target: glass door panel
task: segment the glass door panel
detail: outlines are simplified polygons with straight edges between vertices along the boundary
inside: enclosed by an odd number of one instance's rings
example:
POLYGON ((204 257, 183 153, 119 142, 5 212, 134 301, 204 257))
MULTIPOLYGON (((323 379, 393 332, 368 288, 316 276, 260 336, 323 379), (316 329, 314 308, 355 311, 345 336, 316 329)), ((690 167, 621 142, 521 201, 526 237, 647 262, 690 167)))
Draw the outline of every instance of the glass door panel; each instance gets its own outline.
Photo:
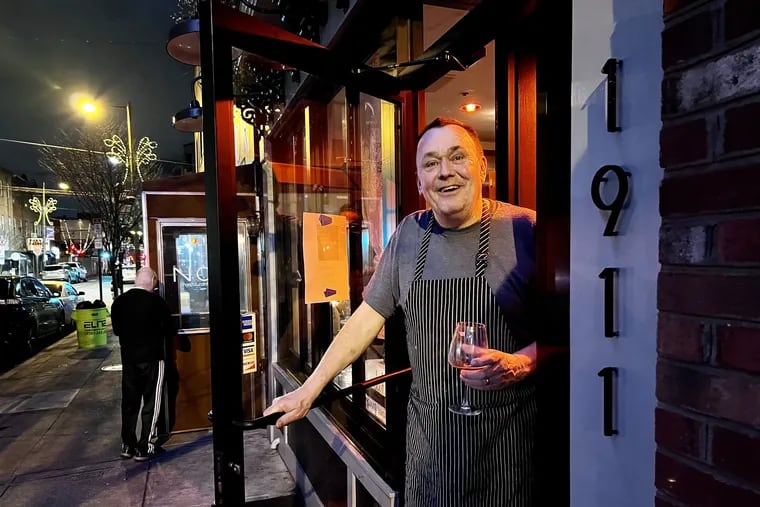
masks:
MULTIPOLYGON (((299 92, 285 91, 290 96, 285 113, 266 129, 265 146, 266 171, 271 179, 274 212, 273 229, 266 234, 274 240, 272 246, 276 260, 277 283, 271 287, 270 301, 277 301, 277 323, 275 333, 278 363, 299 378, 305 378, 318 362, 333 339, 362 300, 362 294, 397 223, 396 180, 399 155, 397 133, 398 104, 328 83, 304 72, 298 72, 303 88, 299 92), (307 212, 345 221, 346 268, 350 287, 343 297, 326 297, 324 301, 307 303, 305 289, 308 278, 317 274, 309 272, 304 260, 304 216, 307 212)), ((375 341, 365 355, 335 378, 334 385, 339 389, 384 373, 384 344, 382 334, 375 341)), ((379 422, 384 423, 385 400, 383 386, 353 400, 379 422)))

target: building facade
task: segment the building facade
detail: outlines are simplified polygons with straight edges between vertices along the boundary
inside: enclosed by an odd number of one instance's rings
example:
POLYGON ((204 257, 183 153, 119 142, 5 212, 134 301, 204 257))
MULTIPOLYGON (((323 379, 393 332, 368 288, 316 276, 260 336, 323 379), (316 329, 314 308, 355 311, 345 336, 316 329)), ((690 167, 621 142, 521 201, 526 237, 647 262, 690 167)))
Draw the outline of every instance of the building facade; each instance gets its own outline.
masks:
MULTIPOLYGON (((208 227, 237 231, 238 244, 247 225, 252 250, 241 273, 252 273, 236 290, 250 292, 248 310, 258 314, 256 356, 264 394, 250 406, 256 416, 273 397, 298 387, 309 374, 358 302, 378 256, 403 215, 425 206, 416 191, 414 167, 415 136, 434 115, 458 116, 461 97, 481 94, 487 116, 464 116, 493 148, 487 196, 537 209, 537 259, 547 325, 538 344, 567 351, 544 378, 539 409, 539 474, 544 505, 603 506, 751 506, 760 504, 760 335, 755 297, 759 297, 756 164, 760 141, 752 122, 760 103, 760 25, 751 0, 589 0, 501 3, 486 1, 387 2, 379 11, 376 2, 330 2, 319 30, 320 50, 251 16, 234 25, 237 14, 217 10, 218 43, 225 55, 233 39, 254 61, 277 62, 286 70, 282 113, 254 137, 257 163, 251 165, 259 215, 222 227, 225 200, 218 215, 208 214, 208 227), (347 234, 349 290, 340 300, 307 297, 309 273, 303 229, 310 214, 338 216, 349 207, 361 217, 354 234, 347 234)), ((399 505, 402 501, 406 386, 390 382, 310 412, 303 422, 269 433, 310 505, 399 505)), ((205 169, 214 178, 236 165, 233 109, 225 103, 226 87, 204 88, 205 113, 213 116, 204 129, 205 169)), ((391 322, 366 353, 334 380, 333 392, 404 367, 403 340, 390 340, 398 330, 391 322)), ((225 266, 212 267, 214 255, 236 255, 209 236, 209 274, 229 281, 225 266)), ((214 327, 210 325, 211 355, 241 364, 241 349, 214 343, 214 327)), ((218 71, 219 60, 205 58, 203 76, 218 71)), ((224 189, 206 187, 206 200, 221 195, 224 189)), ((217 386, 234 379, 234 372, 216 377, 217 386)), ((208 293, 213 317, 215 292, 208 293)))
POLYGON ((42 227, 34 224, 37 215, 28 208, 28 199, 30 194, 18 191, 19 187, 24 187, 27 182, 6 170, 0 169, 0 272, 15 273, 32 273, 35 268, 33 255, 28 251, 27 238, 34 237, 42 237, 42 227))

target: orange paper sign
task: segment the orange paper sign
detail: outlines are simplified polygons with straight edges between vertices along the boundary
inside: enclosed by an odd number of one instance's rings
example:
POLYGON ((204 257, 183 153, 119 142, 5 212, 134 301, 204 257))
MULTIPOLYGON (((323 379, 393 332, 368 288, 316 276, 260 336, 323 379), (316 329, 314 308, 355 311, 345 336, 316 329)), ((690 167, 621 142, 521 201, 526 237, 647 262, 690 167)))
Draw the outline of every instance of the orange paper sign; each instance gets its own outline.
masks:
POLYGON ((340 215, 332 215, 313 213, 303 213, 303 248, 305 287, 305 300, 306 304, 331 301, 341 301, 349 298, 347 239, 347 223, 346 218, 340 215))

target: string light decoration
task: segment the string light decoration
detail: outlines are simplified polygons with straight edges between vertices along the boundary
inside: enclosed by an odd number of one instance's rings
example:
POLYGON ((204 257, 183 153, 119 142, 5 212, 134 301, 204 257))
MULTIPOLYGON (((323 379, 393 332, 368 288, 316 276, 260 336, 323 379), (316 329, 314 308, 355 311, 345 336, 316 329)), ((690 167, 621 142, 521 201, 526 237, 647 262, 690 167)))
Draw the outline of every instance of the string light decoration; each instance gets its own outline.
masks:
MULTIPOLYGON (((278 16, 280 22, 285 29, 300 36, 318 42, 319 32, 319 27, 326 25, 328 8, 327 0, 221 0, 221 3, 237 10, 251 14, 278 16)), ((192 18, 198 18, 197 10, 198 0, 178 0, 176 10, 171 16, 172 20, 176 23, 180 23, 192 18)), ((345 13, 348 7, 348 1, 338 0, 336 6, 345 13)))
MULTIPOLYGON (((198 17, 198 0, 177 0, 176 9, 170 16, 170 17, 173 22, 178 24, 190 19, 198 17)), ((220 3, 239 10, 240 3, 239 0, 221 0, 220 3)))
POLYGON ((130 155, 129 150, 123 141, 118 135, 114 134, 111 138, 104 139, 104 145, 110 149, 106 154, 106 156, 115 158, 127 167, 122 184, 136 172, 141 182, 144 181, 141 169, 141 167, 153 162, 157 160, 157 156, 154 151, 157 147, 157 143, 146 137, 141 138, 134 153, 130 155))
POLYGON ((44 186, 43 188, 43 194, 42 201, 36 196, 29 199, 30 209, 34 212, 38 212, 38 217, 34 224, 37 225, 41 222, 45 225, 53 225, 48 216, 57 209, 57 200, 53 198, 49 198, 45 202, 44 191, 44 186))
POLYGON ((302 37, 311 40, 315 42, 319 42, 319 27, 326 25, 328 14, 326 0, 278 0, 274 3, 280 9, 281 13, 280 21, 285 29, 302 37))
POLYGON ((61 230, 64 241, 68 245, 68 249, 71 254, 79 257, 84 256, 87 251, 94 241, 94 237, 91 236, 91 224, 88 223, 87 230, 83 239, 80 229, 80 239, 79 244, 75 242, 66 220, 61 220, 61 230))

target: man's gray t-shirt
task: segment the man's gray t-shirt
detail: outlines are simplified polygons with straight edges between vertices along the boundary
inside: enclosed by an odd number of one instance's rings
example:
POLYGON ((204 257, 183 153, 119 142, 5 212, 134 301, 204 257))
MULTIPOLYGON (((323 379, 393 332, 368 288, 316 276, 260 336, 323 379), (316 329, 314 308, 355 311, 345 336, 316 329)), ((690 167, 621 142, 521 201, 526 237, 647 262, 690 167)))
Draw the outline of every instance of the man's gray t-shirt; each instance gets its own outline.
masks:
MULTIPOLYGON (((527 311, 531 304, 535 271, 534 211, 502 202, 489 200, 492 216, 487 268, 485 272, 485 277, 501 308, 521 342, 529 342, 536 338, 528 336, 530 324, 527 311)), ((418 211, 405 217, 395 231, 382 255, 379 265, 364 293, 364 301, 377 312, 387 319, 405 302, 414 274, 419 246, 432 213, 425 211, 418 211)), ((466 278, 475 276, 480 227, 479 222, 461 230, 445 229, 434 223, 422 279, 466 278)))

